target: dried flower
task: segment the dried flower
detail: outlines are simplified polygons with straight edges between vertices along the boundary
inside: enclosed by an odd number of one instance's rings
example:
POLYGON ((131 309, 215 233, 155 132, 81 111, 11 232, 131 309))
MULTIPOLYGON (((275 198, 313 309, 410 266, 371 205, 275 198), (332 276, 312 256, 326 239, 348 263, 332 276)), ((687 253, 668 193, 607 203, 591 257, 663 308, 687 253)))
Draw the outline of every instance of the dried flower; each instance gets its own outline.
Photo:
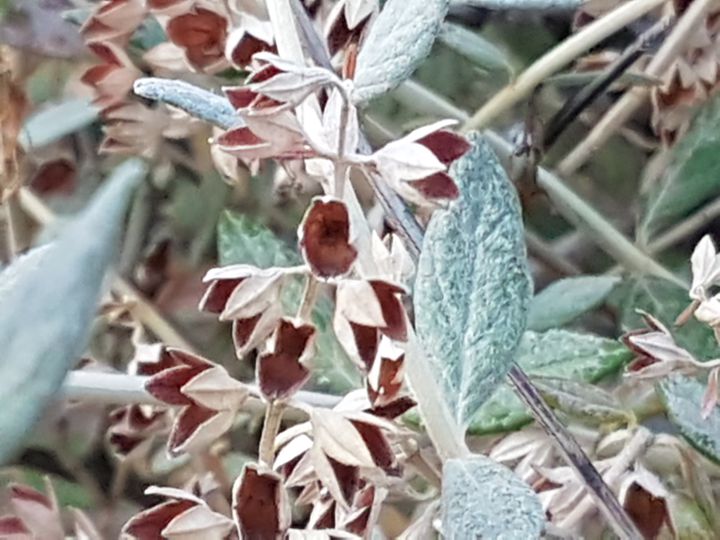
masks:
POLYGON ((209 540, 222 540, 226 538, 233 528, 233 522, 228 518, 211 510, 203 500, 187 492, 177 489, 152 486, 144 492, 149 495, 160 495, 170 500, 143 511, 132 518, 124 525, 122 533, 137 540, 155 540, 161 538, 171 540, 179 540, 187 538, 201 538, 209 540))
POLYGON ((89 68, 82 77, 81 81, 95 89, 96 97, 94 101, 99 107, 106 107, 119 103, 125 99, 135 80, 142 74, 133 64, 122 48, 112 42, 90 43, 88 46, 104 63, 89 68))
POLYGON ((176 349, 167 349, 166 354, 170 355, 177 365, 159 372, 147 381, 146 388, 153 396, 169 405, 181 407, 174 420, 167 447, 169 454, 174 455, 206 447, 231 427, 237 411, 248 396, 248 391, 245 385, 230 377, 224 368, 198 356, 176 349))
POLYGON ((224 55, 227 32, 228 22, 225 16, 213 10, 197 7, 190 11, 173 17, 167 24, 166 32, 171 41, 184 49, 188 63, 197 70, 212 73, 219 71, 228 66, 224 55))
POLYGON ((315 275, 325 279, 344 275, 349 272, 357 256, 357 252, 350 241, 350 220, 348 211, 344 202, 328 197, 315 197, 311 203, 298 230, 299 242, 304 258, 315 275))
POLYGON ((281 477, 272 471, 264 470, 254 465, 247 465, 233 487, 233 515, 242 538, 280 539, 290 526, 291 520, 289 503, 287 499, 287 494, 281 477))

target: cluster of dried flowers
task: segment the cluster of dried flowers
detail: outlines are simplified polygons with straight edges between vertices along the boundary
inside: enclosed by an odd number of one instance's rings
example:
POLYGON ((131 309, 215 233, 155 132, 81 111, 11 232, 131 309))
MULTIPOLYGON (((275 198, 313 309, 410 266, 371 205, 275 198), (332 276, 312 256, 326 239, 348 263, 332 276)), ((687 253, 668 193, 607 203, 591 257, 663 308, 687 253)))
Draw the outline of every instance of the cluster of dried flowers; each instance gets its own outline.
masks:
POLYGON ((212 269, 204 276, 207 287, 199 308, 231 323, 236 356, 243 362, 255 352, 256 385, 235 380, 224 367, 189 351, 138 343, 130 372, 149 377, 146 387, 159 405, 129 405, 113 411, 108 437, 117 455, 129 460, 145 453, 157 436, 166 436, 169 456, 203 455, 231 431, 239 412, 250 401, 264 403, 266 414, 257 462, 248 464, 230 486, 231 501, 213 502, 206 496, 218 486, 197 476, 185 490, 152 487, 147 493, 164 497, 167 501, 135 515, 125 526, 124 533, 139 539, 183 537, 191 533, 206 538, 307 538, 310 530, 323 530, 323 537, 368 537, 378 518, 380 505, 392 490, 404 492, 405 462, 415 451, 412 434, 395 420, 415 405, 404 386, 404 350, 410 324, 404 301, 413 264, 398 237, 369 234, 365 217, 357 214, 350 178, 351 169, 385 183, 408 201, 431 209, 460 195, 448 172, 448 166, 470 148, 466 140, 447 129, 454 123, 445 121, 421 127, 373 152, 364 153, 357 111, 353 103, 354 63, 363 38, 379 7, 375 0, 342 0, 330 8, 320 4, 311 13, 325 29, 326 46, 337 69, 299 64, 276 55, 273 31, 264 2, 257 0, 111 0, 99 4, 81 29, 88 45, 102 63, 87 70, 83 80, 94 88, 107 130, 102 150, 156 156, 163 137, 186 138, 195 126, 181 113, 165 106, 150 107, 131 97, 131 87, 142 72, 218 85, 236 111, 236 125, 211 139, 216 167, 225 172, 228 158, 241 161, 252 172, 269 160, 325 193, 312 199, 298 230, 298 246, 304 258, 301 266, 261 268, 242 264, 212 269), (306 406, 294 398, 312 374, 317 330, 313 321, 314 304, 321 294, 335 297, 333 327, 336 337, 365 379, 365 388, 350 393, 331 409, 306 406), (169 39, 138 56, 130 38, 149 18, 162 26, 169 39), (284 288, 304 279, 304 294, 295 312, 286 312, 281 301, 284 288), (309 420, 280 432, 282 413, 289 406, 302 409, 309 420), (311 509, 300 530, 292 527, 290 499, 297 505, 309 505, 311 509), (248 74, 243 84, 227 84, 244 73, 248 74))

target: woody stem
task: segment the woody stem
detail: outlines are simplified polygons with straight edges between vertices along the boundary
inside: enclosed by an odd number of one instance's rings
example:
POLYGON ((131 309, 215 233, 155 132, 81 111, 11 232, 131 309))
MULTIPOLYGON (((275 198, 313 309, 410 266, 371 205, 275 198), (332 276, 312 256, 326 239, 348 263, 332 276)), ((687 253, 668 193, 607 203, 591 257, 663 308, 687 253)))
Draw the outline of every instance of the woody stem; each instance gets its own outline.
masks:
POLYGON ((271 468, 274 458, 274 444, 280 428, 285 405, 282 401, 276 400, 272 400, 267 405, 265 418, 262 431, 259 449, 259 462, 271 468))

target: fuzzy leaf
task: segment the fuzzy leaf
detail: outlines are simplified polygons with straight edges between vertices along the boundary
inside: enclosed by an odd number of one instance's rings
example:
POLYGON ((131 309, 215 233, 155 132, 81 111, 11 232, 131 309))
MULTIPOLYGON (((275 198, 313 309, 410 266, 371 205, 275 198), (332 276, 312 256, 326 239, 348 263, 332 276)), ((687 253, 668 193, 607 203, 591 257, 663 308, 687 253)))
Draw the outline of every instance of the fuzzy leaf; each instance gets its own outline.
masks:
POLYGON ((556 281, 542 291, 533 298, 530 304, 528 316, 528 329, 537 331, 541 331, 565 325, 580 315, 601 305, 620 279, 614 276, 577 276, 556 281))
POLYGON ((506 79, 512 75, 513 70, 506 55, 491 42, 487 40, 481 35, 456 24, 445 22, 438 38, 444 45, 467 59, 479 68, 493 75, 504 75, 506 79))
POLYGON ((479 134, 472 134, 469 138, 473 148, 452 166, 452 174, 462 193, 461 197, 446 210, 436 210, 428 227, 419 261, 415 289, 416 329, 434 366, 450 408, 461 426, 466 426, 480 407, 492 394, 508 372, 524 330, 531 288, 528 272, 520 210, 515 191, 493 152, 479 134))
POLYGON ((114 255, 125 209, 131 190, 146 171, 141 162, 133 160, 121 165, 114 173, 108 183, 82 214, 64 228, 58 237, 42 254, 42 265, 15 278, 13 288, 4 293, 0 316, 0 347, 4 353, 0 365, 0 398, 5 404, 0 415, 0 463, 8 460, 34 425, 47 403, 57 392, 68 370, 78 361, 86 346, 106 270, 114 255))
POLYGON ((715 407, 707 418, 702 418, 702 406, 706 385, 693 378, 675 374, 669 377, 658 385, 660 396, 665 406, 669 418, 679 429, 682 435, 698 450, 714 461, 720 463, 720 408, 715 407))
POLYGON ((641 243, 646 244, 662 229, 693 210, 716 195, 720 189, 720 104, 720 98, 716 97, 702 108, 695 118, 689 131, 672 150, 671 161, 664 175, 650 190, 644 203, 638 234, 641 243))
MULTIPOLYGON (((526 331, 516 353, 517 362, 529 376, 537 375, 560 378, 581 382, 592 383, 618 371, 622 365, 632 358, 632 353, 622 344, 614 340, 599 337, 594 335, 577 333, 564 330, 552 330, 542 333, 526 331)), ((532 421, 532 416, 508 384, 503 384, 496 391, 491 398, 486 401, 472 420, 468 432, 477 435, 506 432, 518 429, 532 421)))
POLYGON ((408 78, 428 55, 449 7, 449 0, 388 0, 374 23, 358 54, 356 71, 354 79, 355 87, 353 94, 355 102, 364 102, 387 92, 408 78))
POLYGON ((511 471, 505 467, 484 456, 474 456, 466 459, 450 459, 444 464, 443 471, 442 517, 443 529, 443 536, 447 538, 482 538, 486 540, 528 540, 539 538, 545 523, 545 515, 539 499, 532 489, 511 471))
POLYGON ((643 276, 631 279, 619 289, 622 297, 620 322, 623 330, 631 330, 646 327, 636 309, 644 310, 657 318, 670 330, 677 344, 684 348, 695 356, 699 361, 715 358, 720 354, 720 350, 712 330, 706 325, 692 318, 686 323, 680 327, 675 327, 674 322, 677 318, 690 303, 688 291, 664 279, 643 276))
POLYGON ((99 109, 84 99, 71 99, 49 107, 38 112, 29 118, 23 127, 19 137, 20 144, 27 150, 39 148, 46 146, 93 123, 98 117, 99 109))
MULTIPOLYGON (((224 266, 234 264, 250 264, 263 268, 275 266, 289 266, 301 264, 301 259, 289 246, 268 229, 249 220, 246 216, 228 211, 222 215, 218 225, 218 243, 219 263, 224 266)), ((345 353, 335 336, 332 326, 333 308, 331 301, 325 297, 320 297, 312 316, 317 330, 310 388, 338 393, 360 387, 360 379, 357 370, 345 353)), ((299 304, 303 290, 302 280, 289 280, 282 294, 282 302, 287 313, 295 313, 299 304)))

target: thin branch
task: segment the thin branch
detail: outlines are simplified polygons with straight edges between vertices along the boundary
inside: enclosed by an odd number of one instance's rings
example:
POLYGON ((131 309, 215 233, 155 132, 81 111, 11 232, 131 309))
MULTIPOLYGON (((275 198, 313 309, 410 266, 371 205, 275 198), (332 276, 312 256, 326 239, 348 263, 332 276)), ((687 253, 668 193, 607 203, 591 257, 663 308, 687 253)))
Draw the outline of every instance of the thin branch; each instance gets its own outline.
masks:
POLYGON ((548 268, 562 275, 577 275, 582 274, 582 270, 573 263, 567 260, 553 250, 552 246, 534 232, 526 229, 525 234, 525 238, 529 254, 536 258, 548 268))
MULTIPOLYGON (((635 87, 625 93, 594 127, 582 142, 575 147, 557 166, 558 172, 564 176, 571 174, 580 168, 637 110, 644 103, 650 92, 649 88, 635 87)), ((670 67, 672 63, 687 44, 689 37, 699 26, 716 0, 696 0, 690 4, 688 8, 679 19, 675 27, 646 68, 645 74, 651 77, 662 77, 670 67)))
POLYGON ((601 18, 595 21, 559 44, 527 68, 518 78, 496 94, 465 123, 463 131, 484 128, 496 117, 529 95, 543 81, 608 37, 663 3, 666 0, 630 0, 601 18))
POLYGON ((259 446, 258 461, 271 469, 274 459, 274 452, 275 440, 279 432, 285 407, 284 402, 277 400, 273 400, 268 403, 259 446))

